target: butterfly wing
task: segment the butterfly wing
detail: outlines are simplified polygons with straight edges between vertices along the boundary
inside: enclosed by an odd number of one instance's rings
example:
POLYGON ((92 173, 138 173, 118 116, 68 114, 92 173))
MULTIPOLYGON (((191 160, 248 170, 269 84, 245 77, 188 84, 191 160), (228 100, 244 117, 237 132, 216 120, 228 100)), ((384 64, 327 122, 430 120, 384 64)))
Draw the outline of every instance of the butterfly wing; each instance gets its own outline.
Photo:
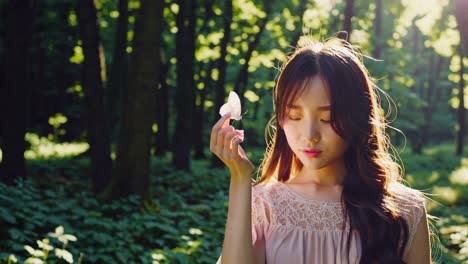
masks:
POLYGON ((232 110, 231 114, 232 116, 231 118, 236 120, 240 120, 242 118, 241 113, 241 105, 239 96, 234 92, 232 90, 229 95, 228 102, 231 106, 231 110, 232 110))
POLYGON ((231 105, 229 103, 226 103, 222 105, 219 112, 221 116, 224 116, 226 113, 231 112, 232 114, 231 105))
POLYGON ((238 120, 242 119, 241 112, 241 108, 240 99, 236 93, 232 91, 231 91, 228 98, 228 102, 222 105, 219 112, 221 116, 223 116, 230 111, 231 115, 231 119, 238 120))

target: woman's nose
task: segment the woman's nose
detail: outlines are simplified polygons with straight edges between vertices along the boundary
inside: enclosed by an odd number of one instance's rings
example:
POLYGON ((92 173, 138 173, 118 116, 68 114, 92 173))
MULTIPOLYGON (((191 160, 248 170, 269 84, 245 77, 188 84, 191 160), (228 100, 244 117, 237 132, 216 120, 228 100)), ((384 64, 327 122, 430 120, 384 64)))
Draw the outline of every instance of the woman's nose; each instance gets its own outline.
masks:
POLYGON ((320 133, 318 127, 318 125, 312 123, 307 126, 306 134, 305 135, 305 139, 307 143, 317 143, 319 142, 321 138, 320 133))

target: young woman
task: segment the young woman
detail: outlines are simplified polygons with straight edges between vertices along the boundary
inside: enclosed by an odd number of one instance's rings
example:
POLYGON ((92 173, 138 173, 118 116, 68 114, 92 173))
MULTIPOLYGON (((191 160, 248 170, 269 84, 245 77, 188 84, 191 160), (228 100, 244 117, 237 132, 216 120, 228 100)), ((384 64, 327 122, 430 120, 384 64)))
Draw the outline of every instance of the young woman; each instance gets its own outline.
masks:
POLYGON ((390 145, 385 129, 385 120, 379 113, 381 109, 377 93, 377 88, 372 82, 359 54, 348 43, 334 39, 324 43, 316 42, 299 47, 289 58, 283 67, 274 91, 274 105, 275 115, 266 126, 275 128, 261 167, 261 177, 252 186, 251 179, 254 168, 240 145, 244 136, 242 132, 229 125, 230 114, 223 116, 212 128, 210 150, 221 159, 230 170, 229 208, 223 247, 218 263, 266 263, 270 264, 299 263, 399 263, 422 264, 431 262, 429 235, 424 198, 419 192, 401 184, 402 176, 398 165, 392 160, 388 149, 390 145))

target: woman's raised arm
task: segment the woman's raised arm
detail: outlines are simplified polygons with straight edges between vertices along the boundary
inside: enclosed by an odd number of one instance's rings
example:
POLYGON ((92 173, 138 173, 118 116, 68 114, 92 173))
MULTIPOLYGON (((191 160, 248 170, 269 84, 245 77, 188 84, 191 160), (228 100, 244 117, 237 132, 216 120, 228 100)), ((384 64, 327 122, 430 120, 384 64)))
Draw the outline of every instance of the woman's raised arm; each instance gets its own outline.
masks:
POLYGON ((229 201, 228 212, 221 261, 222 264, 241 263, 254 263, 252 236, 251 203, 251 195, 252 191, 251 176, 254 170, 254 166, 247 158, 244 151, 240 145, 243 140, 243 131, 235 130, 233 126, 229 125, 230 115, 229 112, 219 120, 212 128, 210 143, 210 150, 224 162, 229 169, 231 174, 229 193, 229 201))

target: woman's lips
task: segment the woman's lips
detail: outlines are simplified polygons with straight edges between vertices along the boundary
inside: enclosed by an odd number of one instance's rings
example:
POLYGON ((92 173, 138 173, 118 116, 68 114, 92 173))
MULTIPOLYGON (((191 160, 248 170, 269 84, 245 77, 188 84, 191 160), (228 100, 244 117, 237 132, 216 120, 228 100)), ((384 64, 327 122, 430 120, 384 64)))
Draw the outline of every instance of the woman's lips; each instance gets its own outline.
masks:
POLYGON ((314 158, 318 157, 320 155, 322 151, 318 150, 304 150, 304 153, 307 157, 314 158))

